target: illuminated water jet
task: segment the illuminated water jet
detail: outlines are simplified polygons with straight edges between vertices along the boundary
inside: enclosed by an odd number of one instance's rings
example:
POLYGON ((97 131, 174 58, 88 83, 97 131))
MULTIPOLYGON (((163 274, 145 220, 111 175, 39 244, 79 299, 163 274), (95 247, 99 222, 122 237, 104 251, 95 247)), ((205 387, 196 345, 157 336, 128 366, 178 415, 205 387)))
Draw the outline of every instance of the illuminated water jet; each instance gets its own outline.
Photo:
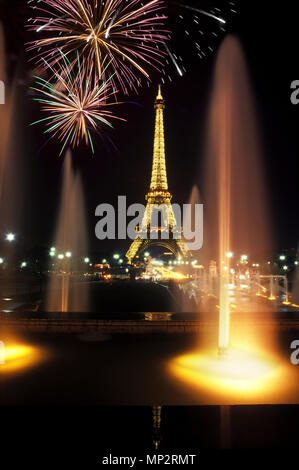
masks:
MULTIPOLYGON (((208 233, 205 237, 205 258, 209 260, 218 258, 218 270, 219 322, 218 339, 219 357, 227 356, 228 348, 232 345, 230 339, 230 314, 231 264, 233 253, 267 253, 271 244, 269 242, 271 238, 269 234, 268 211, 265 203, 264 186, 260 162, 260 146, 258 141, 253 99, 248 80, 248 74, 242 51, 237 39, 228 35, 220 47, 217 58, 208 119, 206 163, 204 186, 204 200, 206 220, 205 226, 208 233)), ((248 281, 245 286, 250 290, 248 281)))
POLYGON ((85 212, 83 200, 83 193, 80 179, 78 174, 75 174, 72 167, 71 153, 69 150, 65 157, 63 172, 62 192, 59 215, 54 245, 58 255, 56 258, 56 272, 52 274, 48 288, 46 303, 46 310, 54 312, 82 311, 80 312, 88 311, 89 304, 88 297, 88 288, 87 284, 83 282, 79 282, 75 285, 73 281, 72 271, 80 271, 82 268, 82 262, 80 268, 80 261, 87 252, 87 242, 85 212))

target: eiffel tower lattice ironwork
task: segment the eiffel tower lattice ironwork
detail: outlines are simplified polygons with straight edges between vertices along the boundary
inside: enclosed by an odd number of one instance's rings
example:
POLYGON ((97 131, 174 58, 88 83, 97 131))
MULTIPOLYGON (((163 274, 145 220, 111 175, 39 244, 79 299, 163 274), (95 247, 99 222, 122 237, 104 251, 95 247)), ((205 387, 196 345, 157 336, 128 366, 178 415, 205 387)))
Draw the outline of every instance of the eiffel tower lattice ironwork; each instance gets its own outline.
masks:
POLYGON ((155 118, 155 127, 153 157, 152 171, 150 189, 145 197, 147 202, 146 208, 141 225, 136 232, 136 237, 132 243, 126 255, 129 264, 139 258, 140 254, 151 246, 160 246, 164 247, 170 251, 177 257, 179 256, 183 258, 190 256, 188 249, 181 237, 181 228, 177 223, 171 203, 172 196, 168 189, 165 153, 164 124, 164 117, 165 101, 162 96, 160 84, 154 106, 156 115, 155 118), (162 224, 156 226, 152 224, 152 217, 155 210, 161 210, 162 224), (167 238, 163 238, 162 232, 167 224, 167 238))

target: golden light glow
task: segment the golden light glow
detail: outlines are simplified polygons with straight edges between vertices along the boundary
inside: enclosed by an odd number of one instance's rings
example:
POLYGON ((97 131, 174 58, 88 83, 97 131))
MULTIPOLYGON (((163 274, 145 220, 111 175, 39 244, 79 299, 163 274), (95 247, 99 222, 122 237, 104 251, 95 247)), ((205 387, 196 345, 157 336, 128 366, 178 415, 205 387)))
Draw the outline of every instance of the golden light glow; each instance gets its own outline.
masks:
POLYGON ((35 347, 24 344, 17 344, 19 343, 11 344, 9 343, 4 345, 1 349, 0 366, 0 375, 13 372, 20 370, 26 369, 35 365, 41 361, 43 354, 41 350, 35 347))
POLYGON ((155 270, 159 272, 163 278, 163 279, 167 279, 178 280, 186 279, 189 277, 181 273, 172 271, 164 267, 156 266, 155 265, 155 270))
POLYGON ((228 357, 220 359, 216 350, 208 350, 201 352, 196 351, 177 357, 169 363, 169 369, 172 374, 183 381, 204 391, 205 389, 209 392, 207 396, 208 403, 213 394, 219 397, 225 397, 236 402, 256 398, 257 402, 266 393, 272 392, 275 396, 279 391, 284 368, 278 360, 273 356, 269 356, 262 352, 248 349, 234 349, 229 350, 228 357))

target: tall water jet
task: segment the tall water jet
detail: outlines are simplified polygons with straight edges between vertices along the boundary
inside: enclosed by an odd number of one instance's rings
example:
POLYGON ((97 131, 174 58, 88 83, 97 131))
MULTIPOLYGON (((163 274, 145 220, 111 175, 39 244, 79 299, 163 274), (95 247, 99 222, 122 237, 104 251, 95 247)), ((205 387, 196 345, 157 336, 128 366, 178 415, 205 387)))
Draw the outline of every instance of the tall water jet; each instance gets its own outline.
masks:
MULTIPOLYGON (((5 41, 1 21, 0 23, 0 79, 2 84, 1 91, 0 118, 0 229, 1 233, 9 230, 18 231, 21 225, 21 219, 24 213, 23 208, 24 198, 22 187, 24 178, 23 167, 23 161, 24 147, 22 146, 23 128, 22 115, 22 97, 21 93, 23 90, 18 87, 18 79, 20 75, 19 64, 13 74, 12 80, 7 72, 5 41)), ((16 244, 6 244, 2 248, 1 256, 5 259, 5 272, 0 273, 8 280, 15 282, 15 270, 16 244)))
POLYGON ((205 218, 205 233, 205 250, 209 255, 209 259, 214 259, 218 251, 219 275, 219 352, 224 354, 229 346, 230 313, 229 298, 230 253, 236 252, 263 255, 269 251, 269 232, 268 213, 265 201, 262 173, 260 165, 260 147, 258 141, 253 100, 248 80, 248 74, 240 45, 237 39, 228 35, 223 42, 218 53, 209 114, 204 194, 205 218))
POLYGON ((71 152, 68 151, 65 158, 63 170, 63 177, 60 209, 55 239, 55 247, 59 273, 53 274, 50 279, 46 304, 46 310, 51 311, 59 311, 63 312, 72 311, 88 311, 88 286, 83 282, 73 281, 71 275, 71 271, 81 271, 83 265, 82 260, 87 252, 87 243, 85 214, 82 188, 79 175, 74 173, 71 160, 71 152))
POLYGON ((2 24, 0 22, 0 79, 4 85, 4 95, 3 97, 5 102, 0 104, 0 123, 1 127, 0 140, 0 201, 1 201, 3 181, 4 172, 5 168, 5 164, 7 156, 7 151, 9 139, 9 124, 11 117, 9 102, 7 80, 6 70, 5 49, 5 44, 2 24))

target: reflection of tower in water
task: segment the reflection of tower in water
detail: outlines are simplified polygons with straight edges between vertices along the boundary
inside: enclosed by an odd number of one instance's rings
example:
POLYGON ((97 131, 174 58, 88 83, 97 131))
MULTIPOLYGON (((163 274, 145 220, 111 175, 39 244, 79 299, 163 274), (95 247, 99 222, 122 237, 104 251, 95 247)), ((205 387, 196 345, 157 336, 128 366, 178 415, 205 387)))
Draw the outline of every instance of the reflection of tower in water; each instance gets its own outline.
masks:
POLYGON ((153 438, 153 442, 154 448, 157 450, 159 448, 161 440, 161 416, 162 406, 153 406, 152 409, 152 418, 153 438))

